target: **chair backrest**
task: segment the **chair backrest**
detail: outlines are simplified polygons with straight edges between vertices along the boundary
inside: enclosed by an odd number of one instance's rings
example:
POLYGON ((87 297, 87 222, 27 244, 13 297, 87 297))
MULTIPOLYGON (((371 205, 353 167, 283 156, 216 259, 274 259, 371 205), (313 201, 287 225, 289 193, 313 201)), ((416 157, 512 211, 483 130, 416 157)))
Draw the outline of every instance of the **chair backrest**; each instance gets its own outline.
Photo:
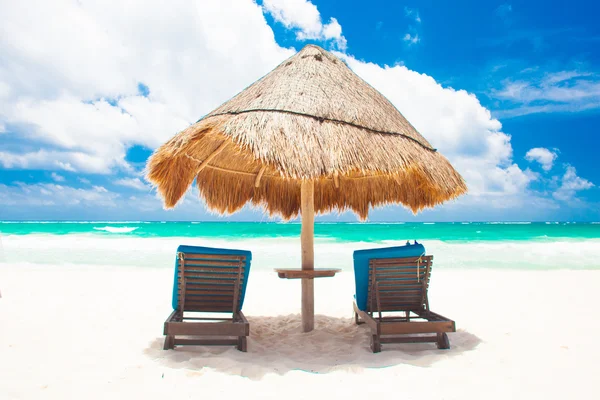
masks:
POLYGON ((185 246, 179 246, 177 254, 173 299, 173 308, 182 311, 209 312, 239 312, 242 307, 250 265, 251 253, 245 251, 185 246))
POLYGON ((367 307, 367 312, 414 311, 429 310, 427 293, 432 264, 433 256, 371 259, 369 263, 369 287, 367 307), (375 295, 378 290, 379 298, 375 295))
POLYGON ((417 257, 426 255, 426 251, 423 245, 415 243, 401 246, 357 250, 353 253, 356 293, 356 303, 359 309, 365 311, 367 310, 367 304, 369 287, 370 263, 371 259, 392 259, 408 257, 417 257))

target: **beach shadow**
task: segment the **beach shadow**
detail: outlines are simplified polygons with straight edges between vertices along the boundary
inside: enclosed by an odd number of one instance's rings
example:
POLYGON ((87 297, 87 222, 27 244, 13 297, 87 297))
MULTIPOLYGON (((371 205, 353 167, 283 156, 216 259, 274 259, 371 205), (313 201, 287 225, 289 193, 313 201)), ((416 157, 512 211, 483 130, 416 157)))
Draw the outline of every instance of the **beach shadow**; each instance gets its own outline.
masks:
POLYGON ((164 337, 156 338, 144 352, 156 361, 172 368, 182 368, 197 371, 206 368, 259 380, 268 373, 284 374, 290 371, 299 370, 315 373, 325 373, 341 370, 359 372, 365 368, 381 368, 404 364, 422 367, 427 367, 437 362, 454 357, 475 348, 481 341, 477 336, 462 330, 449 334, 451 350, 438 350, 435 343, 385 344, 381 353, 373 354, 369 349, 370 331, 365 325, 356 326, 351 318, 336 318, 320 315, 315 316, 315 329, 309 333, 302 333, 300 315, 294 315, 271 317, 248 317, 250 324, 250 333, 247 353, 237 351, 234 346, 180 346, 173 350, 163 351, 164 337))

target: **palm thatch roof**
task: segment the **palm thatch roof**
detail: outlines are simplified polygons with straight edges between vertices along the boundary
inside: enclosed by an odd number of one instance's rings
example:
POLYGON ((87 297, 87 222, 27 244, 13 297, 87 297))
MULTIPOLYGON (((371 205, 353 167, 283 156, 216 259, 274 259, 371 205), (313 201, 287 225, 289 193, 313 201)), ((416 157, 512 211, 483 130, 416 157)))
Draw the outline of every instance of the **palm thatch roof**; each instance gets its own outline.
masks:
POLYGON ((315 212, 325 213, 334 209, 355 211, 363 220, 371 207, 400 202, 415 212, 425 207, 431 207, 465 193, 467 189, 464 181, 445 158, 431 146, 386 98, 350 70, 344 62, 318 46, 308 45, 262 78, 158 148, 149 160, 147 166, 147 177, 157 188, 167 208, 174 207, 195 179, 201 195, 211 209, 221 213, 233 213, 248 203, 263 206, 268 213, 281 215, 285 219, 294 218, 300 211, 300 185, 302 180, 313 180, 315 191, 315 212))

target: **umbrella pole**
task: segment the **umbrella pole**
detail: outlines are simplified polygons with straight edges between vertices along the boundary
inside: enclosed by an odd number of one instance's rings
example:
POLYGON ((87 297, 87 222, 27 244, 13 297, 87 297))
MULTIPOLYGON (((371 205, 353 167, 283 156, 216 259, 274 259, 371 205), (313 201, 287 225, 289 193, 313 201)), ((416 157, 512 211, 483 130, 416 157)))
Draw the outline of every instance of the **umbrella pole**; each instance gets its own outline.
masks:
MULTIPOLYGON (((302 270, 314 270, 314 181, 302 181, 301 186, 301 215, 302 219, 301 236, 302 262, 302 270)), ((310 278, 302 278, 302 322, 303 332, 309 332, 313 330, 314 326, 314 279, 310 278)))

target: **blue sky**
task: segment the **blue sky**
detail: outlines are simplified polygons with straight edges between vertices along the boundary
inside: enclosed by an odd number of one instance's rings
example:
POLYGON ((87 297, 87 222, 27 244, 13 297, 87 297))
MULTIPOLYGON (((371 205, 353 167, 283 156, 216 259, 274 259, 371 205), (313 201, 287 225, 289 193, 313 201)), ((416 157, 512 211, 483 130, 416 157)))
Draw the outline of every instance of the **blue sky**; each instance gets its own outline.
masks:
MULTIPOLYGON (((600 28, 596 20, 600 6, 590 1, 552 2, 499 2, 463 1, 445 2, 276 0, 174 1, 170 5, 132 0, 125 8, 120 1, 63 1, 58 5, 0 2, 0 219, 211 220, 220 218, 205 209, 194 188, 174 211, 166 211, 142 175, 145 162, 153 149, 261 76, 308 43, 317 43, 344 58, 353 70, 387 96, 430 142, 445 154, 466 179, 470 193, 456 201, 414 216, 400 206, 374 210, 369 217, 372 221, 455 220, 600 220, 600 173, 596 155, 600 142, 600 28)), ((247 209, 228 218, 232 220, 267 220, 260 210, 247 209)), ((353 214, 327 215, 326 220, 355 220, 353 214)))

